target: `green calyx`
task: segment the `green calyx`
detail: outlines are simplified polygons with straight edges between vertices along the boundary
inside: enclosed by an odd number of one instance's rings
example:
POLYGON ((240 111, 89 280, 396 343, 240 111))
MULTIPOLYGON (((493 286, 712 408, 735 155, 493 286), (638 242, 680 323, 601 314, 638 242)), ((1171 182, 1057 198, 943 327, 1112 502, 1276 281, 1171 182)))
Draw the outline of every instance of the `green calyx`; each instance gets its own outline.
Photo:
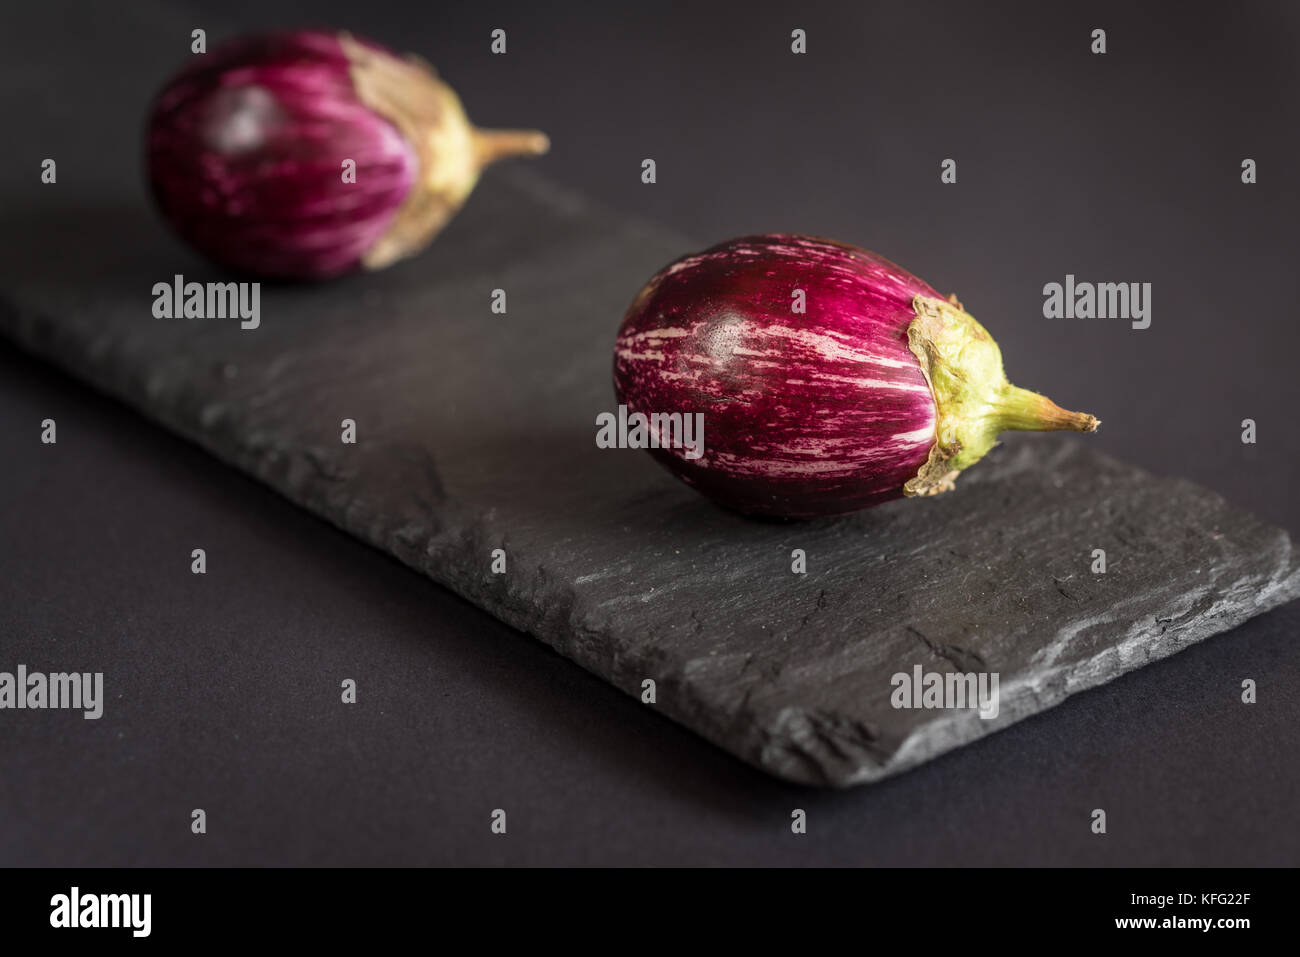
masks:
POLYGON ((1042 395, 1011 385, 1004 374, 1000 349, 986 330, 962 308, 954 295, 947 301, 917 295, 913 301, 916 317, 908 327, 909 346, 930 385, 936 405, 935 442, 923 467, 903 487, 906 496, 928 496, 951 490, 957 474, 983 457, 996 443, 997 435, 1006 430, 1049 431, 1058 430, 1095 431, 1100 423, 1094 416, 1064 410, 1042 395))

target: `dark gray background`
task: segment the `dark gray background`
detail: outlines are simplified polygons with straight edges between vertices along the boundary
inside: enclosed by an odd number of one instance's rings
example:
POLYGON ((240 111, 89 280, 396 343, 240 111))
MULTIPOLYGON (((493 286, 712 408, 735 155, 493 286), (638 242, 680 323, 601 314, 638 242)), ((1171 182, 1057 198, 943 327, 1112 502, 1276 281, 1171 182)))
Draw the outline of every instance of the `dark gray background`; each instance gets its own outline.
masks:
MULTIPOLYGON (((0 712, 0 864, 303 863, 1295 864, 1300 858, 1300 732, 1299 608, 1294 604, 869 790, 827 794, 788 787, 748 768, 470 606, 54 372, 0 344, 0 667, 112 668, 106 718, 0 712), (510 835, 492 838, 487 815, 498 806, 510 811, 510 835), (360 704, 338 704, 341 677, 361 679, 360 704), (189 549, 208 549, 209 575, 189 575, 189 549), (789 834, 792 807, 810 811, 809 835, 789 834), (209 811, 209 835, 189 834, 190 808, 209 811), (59 420, 58 446, 39 445, 39 421, 59 420), (1088 812, 1106 808, 1110 833, 1090 835, 1088 812), (1243 677, 1259 681, 1260 703, 1238 703, 1243 677)), ((771 228, 829 235, 879 250, 962 300, 1000 339, 1012 379, 1103 418, 1098 447, 1158 472, 1192 477, 1296 533, 1295 314, 1300 15, 1285 3, 1234 7, 968 4, 695 4, 623 8, 314 3, 310 21, 349 28, 434 61, 482 125, 538 125, 556 144, 537 170, 619 208, 706 241, 771 228), (1043 320, 1041 286, 1070 272, 1085 280, 1153 282, 1154 323, 1043 320), (644 187, 637 175, 642 157, 657 159, 659 183, 644 187), (491 28, 508 29, 508 56, 488 54, 491 28), (1091 28, 1108 29, 1109 54, 1088 53, 1091 28), (1259 421, 1258 447, 1240 445, 1240 420, 1259 421), (794 26, 809 31, 807 56, 787 52, 794 26), (942 158, 958 160, 958 185, 939 184, 942 158), (1240 184, 1240 160, 1258 160, 1260 183, 1240 184)), ((187 56, 189 30, 203 25, 214 41, 242 29, 303 23, 295 4, 262 1, 213 4, 50 5, 0 14, 0 101, 6 133, 0 171, 6 204, 37 191, 40 158, 58 156, 61 194, 71 203, 138 180, 140 126, 148 96, 187 56), (42 107, 71 98, 85 103, 85 124, 51 129, 42 107)), ((24 242, 0 217, 0 281, 5 247, 24 242)))

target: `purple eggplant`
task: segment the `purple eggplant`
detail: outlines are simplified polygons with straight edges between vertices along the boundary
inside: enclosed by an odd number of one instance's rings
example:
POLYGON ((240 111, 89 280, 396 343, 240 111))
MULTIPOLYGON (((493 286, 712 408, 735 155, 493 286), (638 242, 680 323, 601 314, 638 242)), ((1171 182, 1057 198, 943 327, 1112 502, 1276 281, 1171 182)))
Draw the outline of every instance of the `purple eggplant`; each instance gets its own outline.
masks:
POLYGON ((658 424, 668 422, 670 413, 703 414, 703 447, 687 451, 669 434, 655 435, 651 453, 681 479, 716 502, 743 513, 790 518, 808 518, 847 513, 906 496, 930 496, 952 489, 957 473, 981 459, 1004 430, 1096 430, 1095 416, 1066 411, 1042 396, 1008 383, 996 341, 960 304, 881 256, 843 243, 805 236, 773 234, 735 239, 680 259, 662 270, 639 292, 623 321, 614 350, 614 384, 619 403, 658 424))
POLYGON ((421 61, 397 56, 377 44, 339 32, 301 31, 239 37, 197 58, 171 80, 157 98, 149 122, 147 145, 149 176, 158 206, 180 235, 212 259, 257 275, 318 280, 358 269, 381 269, 424 248, 465 202, 486 165, 506 156, 544 154, 548 139, 538 131, 480 130, 470 124, 455 92, 421 61))

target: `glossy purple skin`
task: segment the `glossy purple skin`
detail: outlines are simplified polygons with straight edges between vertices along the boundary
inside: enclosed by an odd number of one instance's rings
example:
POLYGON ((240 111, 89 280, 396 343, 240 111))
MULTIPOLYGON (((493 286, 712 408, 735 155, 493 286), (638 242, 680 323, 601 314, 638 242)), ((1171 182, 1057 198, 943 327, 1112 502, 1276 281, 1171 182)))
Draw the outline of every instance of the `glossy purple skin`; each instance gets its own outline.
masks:
POLYGON ((298 32, 240 38, 196 58, 159 95, 150 118, 147 141, 149 175, 159 207, 182 237, 216 261, 260 276, 322 279, 355 269, 385 231, 416 181, 419 165, 414 148, 393 125, 358 100, 337 33, 298 32), (343 183, 343 160, 356 162, 356 183, 343 183))
POLYGON ((614 378, 617 397, 632 413, 704 412, 704 455, 692 462, 681 449, 650 450, 678 477, 722 505, 749 514, 802 518, 848 513, 903 496, 903 484, 916 475, 934 442, 935 408, 932 392, 907 341, 907 328, 914 318, 913 296, 944 298, 926 283, 877 255, 855 247, 810 237, 773 234, 735 239, 674 262, 654 277, 634 302, 622 324, 615 348, 614 378), (792 311, 796 288, 806 293, 806 314, 792 311))

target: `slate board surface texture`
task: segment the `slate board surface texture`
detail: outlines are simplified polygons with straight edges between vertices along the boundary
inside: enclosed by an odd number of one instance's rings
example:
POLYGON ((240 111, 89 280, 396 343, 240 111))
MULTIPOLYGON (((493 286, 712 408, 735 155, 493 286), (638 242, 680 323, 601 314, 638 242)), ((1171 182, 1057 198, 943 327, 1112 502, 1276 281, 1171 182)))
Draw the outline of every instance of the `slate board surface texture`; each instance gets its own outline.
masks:
POLYGON ((463 212, 425 255, 391 270, 326 285, 262 285, 260 328, 245 331, 234 319, 159 319, 152 316, 153 286, 180 274, 199 283, 235 278, 183 251, 140 204, 16 209, 15 222, 32 240, 0 288, 0 331, 280 492, 539 639, 634 696, 628 706, 658 709, 750 763, 796 782, 841 787, 887 777, 1245 620, 1300 595, 1300 571, 1289 538, 1190 482, 1155 477, 1091 451, 1086 437, 1015 436, 959 480, 956 492, 932 500, 900 502, 846 518, 793 524, 753 521, 717 508, 663 472, 644 452, 596 448, 595 416, 615 408, 610 369, 613 336, 631 297, 656 268, 701 244, 603 212, 523 168, 492 170, 463 212), (892 707, 893 675, 923 672, 997 672, 999 714, 987 720, 974 711, 892 707), (506 289, 508 313, 491 313, 491 292, 506 289), (341 442, 343 419, 356 421, 356 445, 341 442), (806 553, 806 574, 791 572, 794 548, 806 553), (507 573, 492 574, 492 553, 505 552, 507 573), (1095 548, 1106 551, 1106 573, 1092 572, 1095 548), (641 703, 644 680, 656 682, 654 704, 641 703))

